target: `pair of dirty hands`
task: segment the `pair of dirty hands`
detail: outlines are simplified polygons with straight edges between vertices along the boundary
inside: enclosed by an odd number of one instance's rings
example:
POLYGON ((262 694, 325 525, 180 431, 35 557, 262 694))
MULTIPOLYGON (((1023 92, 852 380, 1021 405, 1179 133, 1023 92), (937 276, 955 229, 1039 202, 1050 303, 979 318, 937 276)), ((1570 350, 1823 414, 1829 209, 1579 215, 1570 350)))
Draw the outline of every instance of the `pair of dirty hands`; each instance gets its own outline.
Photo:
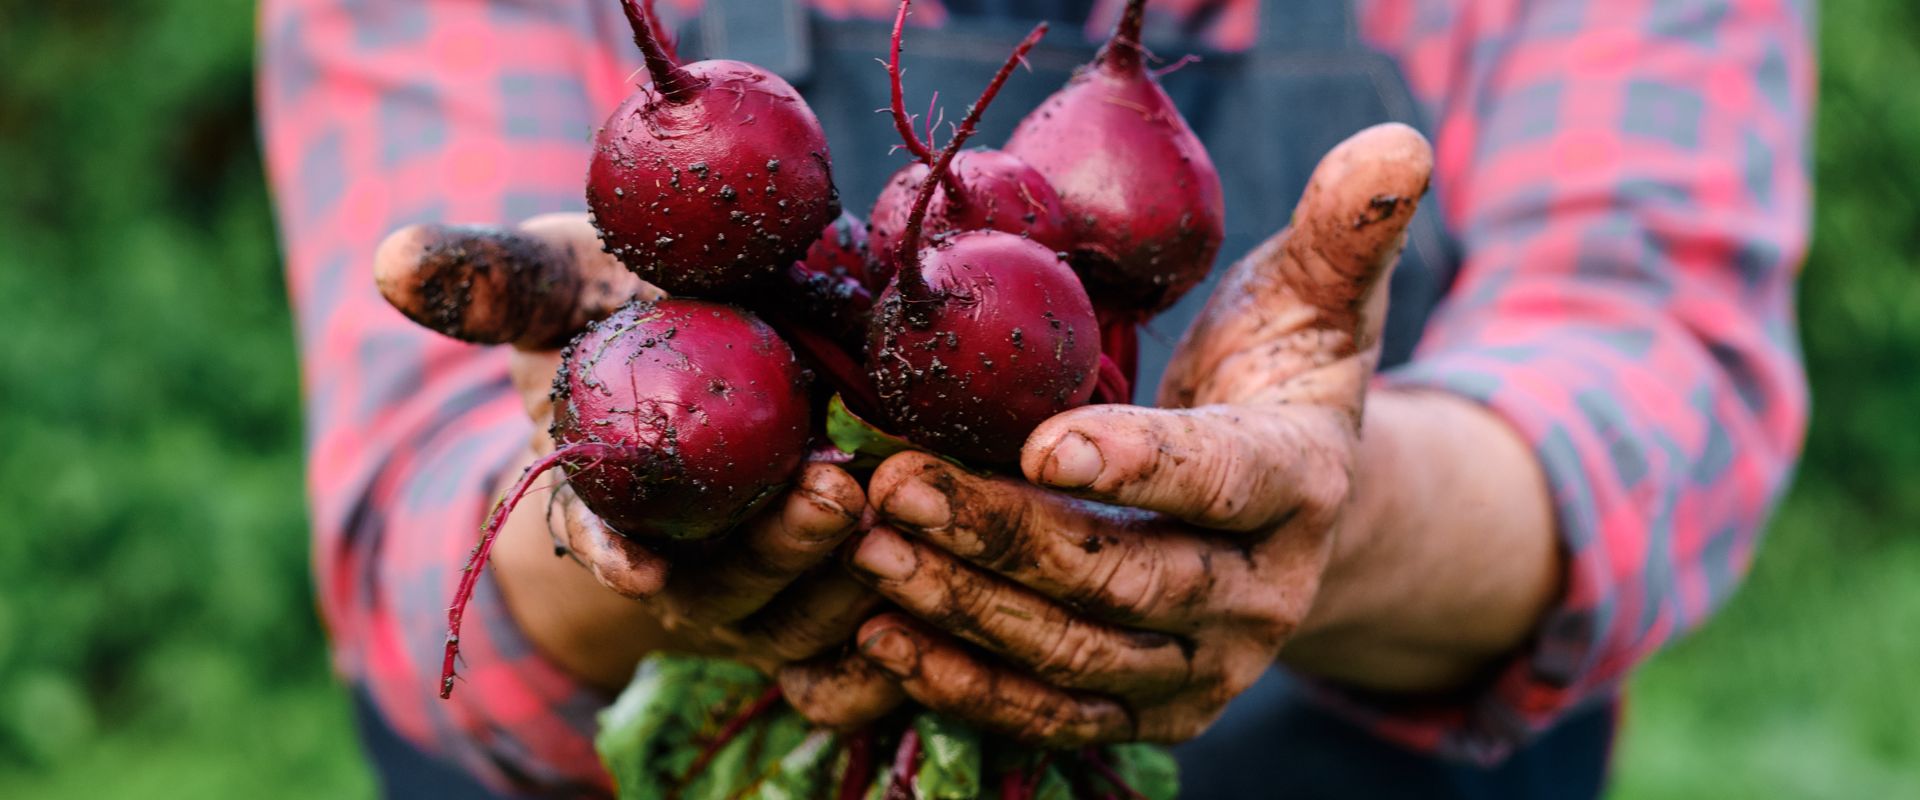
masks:
MULTIPOLYGON (((785 494, 701 564, 674 565, 606 528, 562 487, 546 513, 555 551, 569 555, 609 589, 642 605, 657 624, 654 647, 739 659, 776 676, 791 704, 818 723, 846 728, 870 721, 909 698, 929 708, 1024 740, 1058 746, 1129 740, 1175 742, 1197 735, 1266 670, 1309 617, 1336 538, 1347 528, 1364 395, 1377 362, 1389 272, 1431 169, 1426 141, 1404 126, 1380 126, 1357 135, 1328 155, 1314 175, 1290 225, 1233 267, 1170 361, 1156 407, 1094 406, 1068 411, 1037 428, 1021 453, 1021 478, 976 474, 924 453, 902 453, 882 464, 865 487, 836 466, 810 463, 785 494)), ((519 230, 547 252, 557 291, 543 307, 495 291, 484 275, 467 287, 471 302, 462 317, 432 323, 483 339, 515 342, 511 373, 533 423, 532 456, 550 451, 548 391, 560 357, 551 344, 632 298, 656 293, 603 252, 584 215, 535 218, 519 230)), ((430 314, 419 286, 465 251, 446 245, 447 228, 397 232, 381 249, 376 268, 387 296, 417 319, 430 314)))

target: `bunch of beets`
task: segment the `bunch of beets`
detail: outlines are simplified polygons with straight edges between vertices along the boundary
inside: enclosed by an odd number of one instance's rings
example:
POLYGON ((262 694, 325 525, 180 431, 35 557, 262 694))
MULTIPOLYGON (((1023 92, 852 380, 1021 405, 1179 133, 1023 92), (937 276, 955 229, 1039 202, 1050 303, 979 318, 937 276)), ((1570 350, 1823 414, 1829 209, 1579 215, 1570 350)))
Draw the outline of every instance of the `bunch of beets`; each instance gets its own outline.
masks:
POLYGON ((1208 274, 1224 234, 1220 180, 1207 153, 1148 67, 1139 41, 1145 0, 1131 0, 1109 43, 1063 87, 1024 119, 1002 149, 961 149, 1002 85, 1046 31, 1044 22, 1021 42, 940 148, 917 131, 902 101, 900 46, 910 0, 900 2, 889 61, 892 119, 913 162, 888 182, 863 223, 841 209, 825 134, 805 100, 783 79, 755 65, 723 59, 681 64, 642 0, 622 0, 650 80, 617 108, 596 135, 585 195, 605 249, 669 297, 631 303, 572 339, 552 388, 554 453, 532 465, 490 516, 451 609, 441 696, 451 693, 460 618, 501 523, 538 476, 558 466, 587 508, 623 535, 668 548, 722 537, 780 493, 807 459, 850 460, 822 436, 825 407, 835 394, 855 415, 915 445, 977 467, 1010 469, 1032 429, 1051 416, 1091 402, 1127 403, 1137 323, 1175 302, 1208 274))

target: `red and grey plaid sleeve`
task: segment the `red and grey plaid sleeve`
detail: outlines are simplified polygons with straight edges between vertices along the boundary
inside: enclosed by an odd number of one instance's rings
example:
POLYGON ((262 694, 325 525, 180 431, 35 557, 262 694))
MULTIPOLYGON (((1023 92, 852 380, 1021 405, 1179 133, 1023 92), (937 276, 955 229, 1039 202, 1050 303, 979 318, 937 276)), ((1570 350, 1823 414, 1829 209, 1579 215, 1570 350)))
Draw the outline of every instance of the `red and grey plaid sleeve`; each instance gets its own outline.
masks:
POLYGON ((1709 617, 1741 581, 1797 456, 1809 408, 1793 313, 1794 285, 1809 233, 1808 127, 1814 85, 1810 9, 1789 0, 1557 0, 1457 3, 1452 0, 1370 0, 1361 23, 1369 41, 1397 57, 1437 121, 1437 191, 1463 247, 1464 267, 1411 364, 1382 378, 1386 385, 1436 387, 1486 403, 1530 440, 1548 476, 1568 568, 1564 598, 1539 628, 1536 640, 1476 702, 1442 713, 1366 710, 1381 732, 1400 741, 1481 759, 1494 759, 1569 710, 1611 694, 1637 663, 1709 617))
POLYGON ((623 94, 622 79, 636 66, 594 33, 620 30, 616 3, 328 0, 269 0, 262 9, 260 87, 266 148, 296 314, 304 386, 316 580, 339 671, 407 738, 501 785, 592 788, 606 781, 590 745, 594 712, 606 702, 543 658, 516 629, 490 579, 485 581, 463 631, 464 684, 449 702, 435 697, 446 607, 497 481, 524 447, 532 428, 510 388, 504 351, 460 344, 413 326, 381 301, 371 277, 371 257, 383 234, 410 222, 510 223, 538 213, 583 208, 582 183, 596 109, 611 108, 623 94))

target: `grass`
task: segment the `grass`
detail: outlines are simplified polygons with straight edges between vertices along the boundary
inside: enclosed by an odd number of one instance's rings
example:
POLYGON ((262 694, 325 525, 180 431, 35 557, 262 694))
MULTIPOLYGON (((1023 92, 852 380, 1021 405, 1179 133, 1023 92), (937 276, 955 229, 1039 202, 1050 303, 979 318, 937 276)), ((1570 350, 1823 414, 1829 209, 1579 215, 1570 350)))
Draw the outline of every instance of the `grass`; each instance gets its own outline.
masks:
MULTIPOLYGON (((0 539, 0 797, 358 797, 373 791, 355 746, 345 696, 329 678, 307 577, 295 361, 273 233, 250 122, 251 5, 243 0, 0 4, 0 321, 0 506, 9 514, 0 539)), ((1656 658, 1635 679, 1614 794, 1620 798, 1920 796, 1920 680, 1920 493, 1920 438, 1911 428, 1920 393, 1920 285, 1912 271, 1920 227, 1920 97, 1898 77, 1920 73, 1920 7, 1902 0, 1838 0, 1824 4, 1818 231, 1801 304, 1818 409, 1801 476, 1746 587, 1705 631, 1656 658)))

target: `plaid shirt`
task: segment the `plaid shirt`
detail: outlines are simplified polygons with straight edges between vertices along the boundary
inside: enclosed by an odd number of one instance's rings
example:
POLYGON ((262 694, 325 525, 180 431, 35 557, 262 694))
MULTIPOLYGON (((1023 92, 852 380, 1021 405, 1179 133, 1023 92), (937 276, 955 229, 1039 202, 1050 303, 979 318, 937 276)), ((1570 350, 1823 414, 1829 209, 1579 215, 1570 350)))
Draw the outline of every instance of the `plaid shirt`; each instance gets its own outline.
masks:
MULTIPOLYGON (((1365 39, 1398 60, 1436 129, 1438 191, 1464 251, 1463 269, 1410 364, 1381 381, 1443 388, 1487 403, 1532 441, 1549 477, 1568 565, 1565 596, 1530 647, 1481 696, 1451 708, 1412 711, 1337 699, 1386 736, 1438 752, 1494 758, 1579 704, 1611 696, 1634 665, 1708 617, 1739 583, 1797 454, 1809 406, 1793 321, 1794 280, 1809 232, 1810 11, 1803 0, 1364 0, 1358 16, 1365 39)), ((639 63, 614 0, 268 0, 261 19, 265 142, 285 246, 303 367, 317 586, 340 672, 365 689, 398 732, 503 786, 590 791, 607 785, 590 744, 595 710, 608 700, 544 660, 515 626, 491 581, 484 581, 463 637, 466 687, 446 703, 435 698, 445 607, 498 477, 512 466, 530 428, 508 383, 505 353, 456 343, 409 324, 377 296, 368 263, 377 241, 397 225, 432 220, 509 223, 540 212, 580 209, 590 129, 630 90, 639 63)), ((1229 0, 1206 32, 1216 47, 1247 47, 1256 31, 1257 0, 1229 0)), ((815 0, 828 15, 890 16, 895 0, 815 0)), ((1087 25, 1089 38, 1103 36, 1120 3, 1104 0, 1087 25)), ((1194 11, 1209 0, 1163 0, 1161 13, 1194 11)), ((928 1, 915 20, 936 25, 944 14, 928 1)), ((698 0, 671 0, 677 12, 697 13, 698 0)))

